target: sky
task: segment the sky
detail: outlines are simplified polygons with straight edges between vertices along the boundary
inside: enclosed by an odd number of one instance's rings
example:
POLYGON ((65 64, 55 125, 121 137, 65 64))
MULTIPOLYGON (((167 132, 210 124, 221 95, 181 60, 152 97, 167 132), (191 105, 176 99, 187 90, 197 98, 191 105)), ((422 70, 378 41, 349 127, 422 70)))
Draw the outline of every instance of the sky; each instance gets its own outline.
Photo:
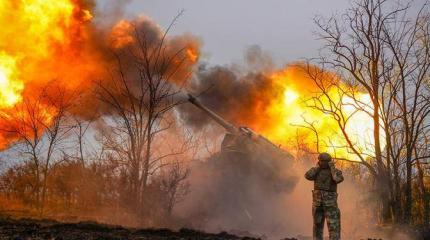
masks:
POLYGON ((282 65, 288 62, 316 56, 321 45, 314 33, 316 29, 313 19, 316 15, 329 16, 337 12, 342 12, 349 6, 349 0, 211 0, 132 0, 127 7, 127 15, 131 17, 143 14, 153 19, 164 29, 180 11, 184 10, 183 14, 176 23, 170 34, 177 34, 187 32, 197 36, 203 41, 203 60, 213 64, 226 64, 242 62, 245 50, 253 45, 258 45, 264 50, 271 54, 277 64, 282 65))

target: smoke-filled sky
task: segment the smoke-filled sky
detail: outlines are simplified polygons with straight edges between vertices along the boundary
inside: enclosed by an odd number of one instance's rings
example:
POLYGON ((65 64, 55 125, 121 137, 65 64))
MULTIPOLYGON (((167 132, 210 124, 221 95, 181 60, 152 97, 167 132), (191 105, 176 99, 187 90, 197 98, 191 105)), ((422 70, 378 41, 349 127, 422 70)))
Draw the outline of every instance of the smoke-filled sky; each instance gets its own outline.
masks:
POLYGON ((342 12, 348 5, 348 0, 241 0, 218 0, 214 1, 202 0, 132 0, 127 9, 128 14, 133 15, 144 14, 152 18, 163 27, 167 26, 175 15, 182 9, 186 10, 173 29, 172 33, 192 32, 203 40, 203 52, 207 54, 202 58, 213 64, 223 64, 241 61, 245 49, 252 45, 258 45, 270 53, 278 64, 282 64, 305 57, 312 57, 316 55, 320 44, 312 33, 315 29, 313 19, 316 14, 327 16, 337 12, 342 12))
MULTIPOLYGON (((264 50, 271 54, 276 63, 282 65, 288 62, 316 56, 321 45, 314 33, 316 29, 313 19, 316 15, 329 16, 336 13, 343 13, 350 4, 350 0, 211 0, 122 0, 123 3, 127 3, 126 12, 129 17, 143 14, 149 16, 164 28, 168 26, 171 21, 181 10, 185 11, 171 32, 173 35, 186 32, 190 32, 199 37, 203 40, 203 55, 201 59, 214 64, 225 64, 242 61, 244 50, 253 45, 258 45, 264 50)), ((413 0, 412 7, 421 6, 427 0, 413 0)), ((99 6, 110 4, 113 0, 97 0, 99 6)))

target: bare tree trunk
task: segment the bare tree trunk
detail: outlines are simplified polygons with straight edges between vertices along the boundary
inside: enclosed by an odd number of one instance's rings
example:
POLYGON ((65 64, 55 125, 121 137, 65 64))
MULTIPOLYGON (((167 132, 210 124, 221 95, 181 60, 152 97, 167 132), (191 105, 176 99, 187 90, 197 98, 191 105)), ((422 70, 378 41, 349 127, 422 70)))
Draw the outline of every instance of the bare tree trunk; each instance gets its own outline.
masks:
MULTIPOLYGON (((377 185, 377 190, 381 202, 382 210, 381 214, 383 222, 389 222, 391 219, 391 212, 390 189, 390 178, 384 163, 382 159, 381 143, 380 136, 381 136, 380 129, 380 108, 378 91, 378 86, 374 86, 374 93, 376 93, 375 99, 373 101, 373 125, 374 129, 373 133, 376 165, 377 163, 378 174, 376 183, 377 185)), ((376 83, 372 85, 378 85, 378 80, 374 80, 376 83)), ((378 74, 374 72, 375 76, 378 74)))
POLYGON ((428 226, 430 223, 429 224, 430 218, 430 205, 429 193, 426 188, 424 182, 424 172, 421 165, 420 160, 415 163, 417 164, 418 176, 417 181, 418 179, 418 186, 420 194, 422 205, 422 212, 423 210, 422 217, 422 221, 423 225, 428 226))
MULTIPOLYGON (((405 197, 404 216, 404 222, 408 224, 411 223, 412 211, 412 164, 410 159, 408 159, 406 163, 406 178, 405 193, 405 197)), ((408 155, 407 158, 409 158, 408 155)))
POLYGON ((398 162, 396 161, 392 163, 394 164, 392 165, 396 166, 393 171, 394 179, 394 197, 393 201, 394 215, 394 222, 399 223, 402 221, 403 215, 401 201, 401 195, 400 180, 398 162))

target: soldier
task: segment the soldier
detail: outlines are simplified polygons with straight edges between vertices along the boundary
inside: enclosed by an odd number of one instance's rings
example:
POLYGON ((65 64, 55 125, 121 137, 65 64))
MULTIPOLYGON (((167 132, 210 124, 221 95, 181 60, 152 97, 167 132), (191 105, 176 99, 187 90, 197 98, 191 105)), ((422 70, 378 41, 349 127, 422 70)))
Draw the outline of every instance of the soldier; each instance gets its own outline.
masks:
POLYGON ((328 153, 321 153, 318 157, 318 162, 317 166, 312 168, 305 173, 305 178, 311 181, 314 181, 313 200, 312 212, 313 214, 313 240, 323 240, 323 232, 325 219, 327 219, 327 223, 329 232, 329 240, 340 240, 340 234, 341 225, 340 218, 340 211, 337 204, 337 184, 341 183, 344 179, 341 170, 336 169, 331 157, 328 153))

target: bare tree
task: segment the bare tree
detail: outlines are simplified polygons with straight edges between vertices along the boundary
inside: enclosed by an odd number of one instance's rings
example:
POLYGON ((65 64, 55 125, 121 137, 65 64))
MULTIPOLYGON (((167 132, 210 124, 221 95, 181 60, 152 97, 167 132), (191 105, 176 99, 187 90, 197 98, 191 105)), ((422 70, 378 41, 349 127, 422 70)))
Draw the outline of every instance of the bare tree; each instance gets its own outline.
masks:
POLYGON ((91 123, 90 121, 82 121, 81 119, 75 118, 74 121, 75 121, 75 125, 74 129, 76 129, 74 132, 77 139, 78 149, 78 154, 77 158, 78 158, 82 165, 82 167, 85 167, 85 158, 84 149, 85 151, 84 143, 85 145, 84 139, 88 130, 89 130, 91 123))
POLYGON ((391 218, 398 222, 403 220, 407 223, 411 223, 412 195, 412 170, 414 162, 427 156, 413 154, 423 135, 423 127, 427 124, 430 107, 428 85, 424 84, 429 78, 429 17, 427 5, 423 5, 419 12, 413 13, 409 4, 403 5, 398 3, 393 6, 386 0, 359 0, 354 2, 352 7, 340 17, 335 16, 328 19, 319 18, 315 21, 320 30, 320 37, 325 43, 325 51, 319 60, 320 70, 307 66, 305 70, 321 91, 310 102, 310 106, 324 112, 336 120, 349 149, 355 154, 374 177, 382 206, 382 218, 385 222, 391 218), (357 111, 367 113, 373 120, 373 138, 372 155, 365 154, 357 148, 345 129, 353 114, 344 112, 343 98, 353 99, 353 103, 349 105, 357 111), (405 203, 401 206, 401 168, 404 164, 406 166, 405 203), (357 93, 365 93, 370 97, 371 103, 367 103, 358 98, 357 93), (331 78, 325 68, 335 73, 342 81, 331 78), (338 99, 334 99, 329 91, 336 91, 338 99))
POLYGON ((175 161, 169 168, 164 175, 161 180, 161 187, 167 197, 166 198, 166 204, 165 208, 168 215, 171 216, 174 206, 181 201, 185 197, 189 190, 189 186, 185 181, 189 174, 189 169, 184 167, 181 161, 175 161))
POLYGON ((103 147, 113 155, 119 165, 124 169, 128 184, 129 193, 134 211, 140 208, 142 214, 146 191, 151 175, 164 166, 163 160, 172 156, 181 154, 187 149, 177 145, 175 150, 159 154, 153 148, 156 137, 171 128, 174 123, 174 116, 169 113, 179 102, 176 97, 180 89, 172 83, 176 73, 182 68, 187 59, 186 47, 177 46, 176 50, 172 51, 168 41, 167 34, 170 28, 159 38, 154 38, 134 25, 133 43, 122 51, 114 53, 117 59, 116 70, 112 74, 112 78, 107 81, 100 81, 98 95, 99 99, 106 107, 108 112, 103 119, 105 126, 101 132, 103 139, 103 147))
POLYGON ((62 142, 66 137, 71 128, 66 124, 67 110, 70 106, 70 98, 65 93, 64 89, 56 89, 56 94, 52 94, 51 89, 47 87, 34 97, 25 98, 21 104, 16 105, 12 111, 6 111, 0 112, 0 118, 4 127, 0 130, 15 137, 18 139, 17 149, 23 154, 25 158, 29 157, 35 179, 33 190, 36 200, 36 205, 41 216, 44 214, 47 191, 47 185, 50 169, 54 161, 54 154, 61 154, 62 142))
POLYGON ((395 16, 395 24, 387 24, 383 26, 384 38, 389 52, 385 58, 388 62, 389 69, 393 72, 385 81, 391 85, 391 96, 397 112, 396 120, 400 121, 399 125, 401 134, 402 144, 405 150, 406 178, 405 194, 406 198, 404 213, 405 220, 407 223, 411 222, 412 210, 412 170, 414 162, 423 156, 414 156, 414 152, 417 153, 416 148, 422 135, 422 131, 430 113, 430 103, 429 99, 430 95, 429 87, 426 83, 430 76, 430 23, 429 25, 430 16, 425 4, 417 14, 416 18, 412 19, 407 18, 408 11, 401 12, 397 12, 395 16))

